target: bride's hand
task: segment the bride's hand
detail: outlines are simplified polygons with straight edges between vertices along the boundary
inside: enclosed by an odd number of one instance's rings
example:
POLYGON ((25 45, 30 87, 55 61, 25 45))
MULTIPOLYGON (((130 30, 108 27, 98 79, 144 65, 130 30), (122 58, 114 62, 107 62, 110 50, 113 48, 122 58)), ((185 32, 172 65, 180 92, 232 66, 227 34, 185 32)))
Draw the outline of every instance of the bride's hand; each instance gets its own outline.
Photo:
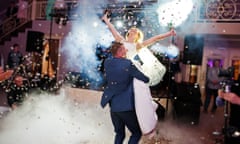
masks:
POLYGON ((176 31, 172 28, 170 31, 171 36, 176 36, 176 31))
POLYGON ((105 11, 103 16, 102 19, 104 21, 108 21, 110 19, 108 18, 109 12, 107 11, 105 11))

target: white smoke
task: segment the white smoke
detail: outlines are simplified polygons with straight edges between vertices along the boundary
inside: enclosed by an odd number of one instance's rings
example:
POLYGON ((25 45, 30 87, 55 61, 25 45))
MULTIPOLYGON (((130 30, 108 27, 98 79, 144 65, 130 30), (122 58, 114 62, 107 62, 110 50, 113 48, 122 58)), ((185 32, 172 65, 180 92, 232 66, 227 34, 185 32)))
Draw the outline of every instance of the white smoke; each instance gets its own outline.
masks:
POLYGON ((72 21, 72 27, 70 32, 64 41, 62 49, 62 53, 67 56, 66 60, 67 60, 65 66, 69 69, 73 69, 77 71, 85 74, 90 80, 94 80, 97 82, 101 82, 101 76, 98 70, 98 67, 101 63, 97 57, 96 52, 96 48, 99 44, 105 47, 109 47, 113 39, 113 38, 110 32, 102 21, 100 15, 102 16, 104 11, 102 7, 104 1, 87 0, 83 0, 79 5, 75 13, 78 14, 78 18, 72 21))
MULTIPOLYGON (((0 120, 0 143, 3 144, 27 144, 102 144, 112 144, 114 141, 114 130, 111 122, 109 110, 108 108, 102 109, 96 97, 96 91, 86 90, 85 91, 71 88, 65 92, 64 87, 59 94, 50 94, 36 91, 34 95, 33 92, 26 100, 23 105, 15 110, 10 112, 0 120)), ((183 124, 173 120, 167 115, 164 121, 159 122, 157 129, 157 134, 154 140, 154 143, 179 144, 188 144, 192 143, 197 144, 204 144, 209 143, 213 140, 209 136, 209 129, 206 123, 204 127, 200 127, 205 123, 197 125, 183 124)), ((140 144, 150 143, 147 137, 143 136, 141 140, 140 144)), ((127 135, 124 144, 126 144, 129 138, 130 134, 126 129, 127 135)), ((101 93, 98 91, 97 95, 101 93)))
POLYGON ((180 25, 187 19, 189 15, 192 11, 193 7, 193 1, 191 0, 185 0, 181 1, 177 0, 174 0, 161 4, 157 10, 157 12, 159 16, 159 21, 162 26, 169 26, 169 24, 175 27, 179 26, 180 25))
POLYGON ((1 119, 0 126, 0 144, 15 144, 16 142, 19 144, 52 144, 56 143, 61 144, 92 144, 96 143, 103 144, 109 144, 113 142, 113 126, 112 128, 109 112, 101 108, 99 103, 96 104, 85 102, 80 103, 74 102, 62 91, 60 95, 53 95, 45 93, 33 95, 33 94, 28 98, 22 106, 11 112, 5 117, 1 119))

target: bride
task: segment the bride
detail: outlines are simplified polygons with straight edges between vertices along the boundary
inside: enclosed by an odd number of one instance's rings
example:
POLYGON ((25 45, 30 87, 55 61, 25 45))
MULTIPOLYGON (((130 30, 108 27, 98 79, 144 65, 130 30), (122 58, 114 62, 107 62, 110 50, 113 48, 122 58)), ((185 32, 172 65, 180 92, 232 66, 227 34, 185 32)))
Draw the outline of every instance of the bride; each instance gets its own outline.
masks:
POLYGON ((154 136, 155 130, 157 123, 157 117, 155 111, 157 107, 156 103, 153 103, 151 94, 149 86, 155 85, 159 83, 166 71, 166 69, 150 51, 146 47, 153 44, 158 41, 171 36, 175 36, 177 34, 173 28, 168 32, 154 36, 148 39, 143 41, 143 35, 142 31, 135 27, 130 28, 126 34, 125 38, 116 30, 114 26, 110 21, 108 17, 108 12, 106 12, 102 18, 102 19, 106 24, 114 37, 115 41, 120 42, 124 44, 125 48, 127 48, 127 58, 131 60, 145 75, 149 77, 150 81, 148 84, 146 84, 140 80, 134 79, 135 106, 136 112, 138 119, 139 124, 144 135, 149 135, 150 137, 154 136))

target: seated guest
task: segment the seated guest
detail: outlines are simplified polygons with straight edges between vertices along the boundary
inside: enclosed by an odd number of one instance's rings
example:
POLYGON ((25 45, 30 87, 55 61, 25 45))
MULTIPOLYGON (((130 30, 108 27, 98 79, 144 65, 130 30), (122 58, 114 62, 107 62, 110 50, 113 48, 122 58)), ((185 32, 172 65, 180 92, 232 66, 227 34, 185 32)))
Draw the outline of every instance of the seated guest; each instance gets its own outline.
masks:
POLYGON ((13 70, 7 70, 5 73, 2 67, 0 67, 0 82, 1 82, 10 78, 13 72, 13 70))
POLYGON ((7 96, 8 104, 12 109, 16 109, 18 106, 22 104, 26 96, 29 89, 27 84, 24 82, 24 78, 22 76, 18 75, 16 77, 15 75, 13 82, 12 82, 7 90, 7 96))

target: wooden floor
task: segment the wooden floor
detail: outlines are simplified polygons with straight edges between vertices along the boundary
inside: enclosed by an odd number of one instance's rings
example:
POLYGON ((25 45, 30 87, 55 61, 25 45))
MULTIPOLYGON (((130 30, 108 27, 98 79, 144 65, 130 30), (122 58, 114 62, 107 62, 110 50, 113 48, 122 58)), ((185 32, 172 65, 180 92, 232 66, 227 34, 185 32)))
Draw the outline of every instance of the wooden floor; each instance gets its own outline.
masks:
POLYGON ((216 136, 212 133, 217 132, 221 133, 223 125, 224 119, 222 108, 219 108, 215 114, 209 114, 201 113, 200 115, 200 119, 198 124, 194 124, 190 122, 187 122, 179 120, 175 118, 173 118, 172 113, 169 113, 165 120, 164 121, 160 121, 158 125, 158 134, 154 140, 148 140, 145 136, 143 139, 145 144, 194 144, 215 144, 216 141, 222 141, 223 139, 222 135, 216 136))
MULTIPOLYGON (((213 132, 221 132, 224 122, 223 107, 219 107, 215 114, 209 113, 202 113, 202 106, 198 125, 190 122, 184 122, 177 119, 174 115, 174 111, 172 106, 171 101, 168 101, 168 107, 166 115, 164 121, 159 121, 157 129, 157 134, 154 139, 149 140, 145 135, 142 139, 140 144, 214 144, 218 141, 221 141, 222 136, 213 136, 213 132)), ((86 100, 95 103, 99 103, 101 92, 74 88, 69 88, 67 91, 69 98, 79 101, 84 101, 86 100)), ((2 93, 0 98, 1 102, 1 106, 6 106, 6 101, 5 97, 2 93)), ((166 99, 159 99, 159 101, 165 108, 167 103, 166 99)), ((217 143, 221 144, 221 142, 217 143)))

